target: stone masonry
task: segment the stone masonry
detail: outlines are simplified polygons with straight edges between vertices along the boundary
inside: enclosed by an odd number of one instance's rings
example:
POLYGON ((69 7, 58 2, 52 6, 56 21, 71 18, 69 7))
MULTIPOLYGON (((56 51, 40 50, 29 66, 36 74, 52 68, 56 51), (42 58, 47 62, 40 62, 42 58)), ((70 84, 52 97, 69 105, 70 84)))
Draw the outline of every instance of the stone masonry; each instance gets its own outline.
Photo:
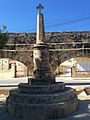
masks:
POLYGON ((55 82, 55 78, 51 76, 49 69, 49 52, 48 45, 43 41, 45 40, 43 34, 44 36, 44 28, 43 15, 41 12, 42 7, 41 4, 37 7, 39 9, 38 18, 37 23, 38 21, 38 26, 36 43, 33 49, 34 57, 33 55, 34 65, 33 77, 28 79, 28 83, 21 83, 18 85, 18 89, 10 91, 10 95, 8 97, 6 101, 6 108, 9 113, 15 116, 22 117, 26 119, 33 120, 49 120, 58 119, 67 115, 68 115, 77 109, 78 109, 79 105, 79 100, 78 102, 77 96, 72 88, 66 87, 64 83, 62 82, 57 83, 55 82))
MULTIPOLYGON (((53 73, 60 64, 65 61, 73 57, 90 56, 90 31, 81 31, 79 32, 51 32, 45 33, 45 40, 49 47, 49 51, 50 67, 53 73)), ((3 49, 0 49, 0 58, 9 58, 13 60, 16 60, 21 62, 25 65, 27 66, 28 76, 32 74, 33 70, 33 47, 35 43, 36 37, 36 33, 9 33, 9 38, 7 43, 4 47, 3 45, 3 49)))

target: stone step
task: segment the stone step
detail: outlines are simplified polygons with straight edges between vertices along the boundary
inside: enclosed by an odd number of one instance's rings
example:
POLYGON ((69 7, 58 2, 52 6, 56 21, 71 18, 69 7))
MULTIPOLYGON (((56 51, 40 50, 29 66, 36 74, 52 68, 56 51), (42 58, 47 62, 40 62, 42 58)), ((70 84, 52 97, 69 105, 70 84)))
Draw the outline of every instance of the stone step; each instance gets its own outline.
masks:
POLYGON ((62 102, 67 101, 76 97, 76 95, 73 89, 68 87, 64 89, 66 90, 65 91, 56 93, 46 94, 31 94, 21 93, 17 91, 19 90, 12 90, 10 91, 10 95, 9 99, 11 102, 14 101, 17 103, 19 102, 20 103, 26 103, 31 104, 29 103, 34 104, 40 104, 38 103, 43 104, 47 103, 45 104, 51 103, 62 102))
POLYGON ((65 83, 61 82, 58 82, 58 83, 47 85, 31 85, 27 83, 20 83, 18 86, 18 88, 19 92, 24 93, 35 94, 39 93, 37 94, 42 94, 40 93, 46 94, 47 93, 48 94, 57 92, 64 91, 65 87, 65 83))
POLYGON ((35 104, 19 103, 20 102, 16 103, 17 102, 13 101, 8 100, 7 105, 7 111, 13 115, 20 117, 22 117, 26 119, 35 120, 43 120, 56 119, 60 118, 64 116, 66 116, 71 113, 77 109, 78 109, 79 105, 79 102, 77 98, 73 98, 73 99, 63 102, 60 102, 48 104, 35 104))

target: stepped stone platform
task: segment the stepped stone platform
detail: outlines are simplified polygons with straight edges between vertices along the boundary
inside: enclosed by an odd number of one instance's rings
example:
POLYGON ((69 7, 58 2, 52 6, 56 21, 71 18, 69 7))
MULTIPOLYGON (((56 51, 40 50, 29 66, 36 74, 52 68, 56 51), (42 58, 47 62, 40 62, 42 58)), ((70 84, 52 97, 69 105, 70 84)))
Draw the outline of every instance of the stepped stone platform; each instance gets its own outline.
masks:
POLYGON ((65 84, 62 82, 58 83, 57 83, 49 85, 30 85, 27 83, 22 83, 18 85, 18 89, 12 90, 11 89, 10 94, 8 98, 7 99, 6 104, 6 108, 8 112, 16 116, 21 117, 32 120, 44 120, 57 119, 67 115, 71 113, 77 109, 78 109, 79 105, 79 100, 78 102, 77 96, 72 88, 68 87, 65 87, 65 84))

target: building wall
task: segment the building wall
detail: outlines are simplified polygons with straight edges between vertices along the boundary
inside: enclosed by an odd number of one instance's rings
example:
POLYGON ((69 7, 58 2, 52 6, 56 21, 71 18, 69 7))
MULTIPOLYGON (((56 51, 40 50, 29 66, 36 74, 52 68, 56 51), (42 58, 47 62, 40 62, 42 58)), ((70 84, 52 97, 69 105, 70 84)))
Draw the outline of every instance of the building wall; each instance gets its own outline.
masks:
POLYGON ((67 74, 75 78, 75 77, 79 78, 77 77, 90 77, 90 57, 85 57, 87 56, 83 57, 80 57, 72 58, 64 62, 60 65, 58 67, 55 71, 56 76, 57 75, 61 74, 66 75, 67 74))
POLYGON ((22 63, 18 61, 16 61, 16 77, 20 77, 27 76, 27 67, 22 63))
POLYGON ((90 57, 77 57, 76 60, 76 66, 73 66, 72 71, 72 77, 77 78, 82 77, 80 78, 86 77, 90 77, 90 57))
POLYGON ((90 71, 90 58, 88 57, 80 57, 82 58, 78 57, 80 58, 76 58, 77 66, 77 71, 90 71))
POLYGON ((0 60, 0 77, 8 78, 9 77, 13 78, 16 77, 22 77, 27 76, 27 67, 22 63, 18 61, 13 60, 5 58, 1 59, 0 60))
POLYGON ((4 59, 0 59, 0 71, 9 70, 9 63, 10 59, 2 58, 4 59))

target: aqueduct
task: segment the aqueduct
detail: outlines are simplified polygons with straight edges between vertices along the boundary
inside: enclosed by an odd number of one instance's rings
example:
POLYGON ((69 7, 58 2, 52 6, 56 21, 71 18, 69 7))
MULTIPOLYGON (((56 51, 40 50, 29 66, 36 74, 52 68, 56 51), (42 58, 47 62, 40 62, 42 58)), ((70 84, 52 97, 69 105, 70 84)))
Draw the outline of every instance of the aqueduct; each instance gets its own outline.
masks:
MULTIPOLYGON (((46 41, 49 46, 50 58, 50 63, 52 71, 54 71, 58 66, 59 65, 63 62, 71 58, 86 56, 90 57, 90 32, 61 32, 63 33, 57 32, 59 33, 46 33, 46 41)), ((34 43, 35 43, 36 35, 35 33, 9 33, 9 38, 7 43, 4 47, 3 45, 3 49, 0 50, 0 58, 8 58, 19 61, 25 65, 27 66, 28 70, 28 74, 29 76, 32 72, 33 68, 33 51, 32 51, 34 43)))

